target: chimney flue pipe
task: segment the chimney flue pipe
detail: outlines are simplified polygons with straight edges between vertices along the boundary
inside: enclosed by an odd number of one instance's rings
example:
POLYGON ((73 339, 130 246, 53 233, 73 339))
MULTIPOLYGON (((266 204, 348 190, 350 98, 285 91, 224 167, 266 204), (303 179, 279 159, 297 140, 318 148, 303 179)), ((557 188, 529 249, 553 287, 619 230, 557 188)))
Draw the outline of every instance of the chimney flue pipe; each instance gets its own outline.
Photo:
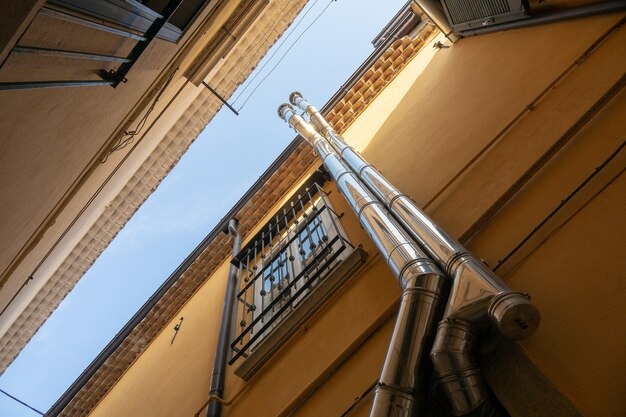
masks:
POLYGON ((444 314, 444 318, 439 327, 431 355, 435 369, 457 415, 463 415, 479 407, 486 397, 486 390, 470 354, 475 338, 475 327, 490 322, 505 337, 517 340, 526 338, 533 334, 539 324, 540 316, 535 306, 531 304, 528 296, 512 290, 481 261, 427 217, 410 198, 399 191, 357 152, 345 143, 344 139, 335 131, 314 106, 307 102, 299 92, 290 94, 290 101, 308 114, 314 126, 326 139, 352 170, 356 173, 371 192, 382 201, 395 218, 453 280, 452 290, 444 314))
POLYGON ((379 382, 376 388, 371 417, 413 417, 420 410, 431 367, 428 361, 428 353, 440 309, 441 294, 445 283, 445 277, 433 261, 428 258, 396 221, 391 218, 385 208, 344 163, 328 142, 288 104, 279 107, 279 115, 314 147, 340 191, 345 197, 364 228, 370 236, 399 282, 402 289, 400 308, 379 382))

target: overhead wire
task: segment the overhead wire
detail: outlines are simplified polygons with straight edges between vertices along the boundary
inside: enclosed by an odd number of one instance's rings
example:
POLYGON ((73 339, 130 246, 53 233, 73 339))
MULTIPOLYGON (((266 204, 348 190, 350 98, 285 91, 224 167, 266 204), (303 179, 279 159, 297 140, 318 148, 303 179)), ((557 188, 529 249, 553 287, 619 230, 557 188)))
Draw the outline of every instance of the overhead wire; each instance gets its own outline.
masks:
POLYGON ((1 389, 0 388, 0 392, 19 403, 37 413, 43 416, 44 416, 44 413, 33 407, 21 400, 1 389))
POLYGON ((135 137, 140 135, 144 128, 148 118, 155 108, 161 97, 177 71, 173 71, 169 76, 142 118, 138 123, 135 129, 124 131, 122 135, 118 139, 115 144, 112 145, 106 154, 101 160, 101 163, 105 163, 110 155, 117 151, 126 147, 133 141, 135 137))
POLYGON ((298 2, 292 2, 292 7, 283 9, 272 25, 269 30, 266 31, 264 37, 259 37, 249 50, 253 51, 253 54, 242 53, 233 66, 235 68, 239 68, 237 76, 240 77, 243 75, 243 71, 251 65, 256 58, 254 52, 261 43, 265 43, 276 27, 279 22, 283 20, 283 19, 287 13, 291 13, 298 4, 298 2), (250 58, 245 66, 238 66, 243 60, 247 56, 251 57, 250 58))
MULTIPOLYGON (((270 63, 273 58, 280 50, 287 41, 295 32, 300 25, 306 17, 319 1, 320 0, 315 0, 311 5, 302 15, 287 34, 283 36, 280 42, 276 48, 249 81, 237 94, 233 99, 233 103, 236 103, 237 101, 249 87, 253 84, 254 80, 258 77, 266 66, 270 63)), ((243 104, 240 109, 243 108, 243 104)), ((335 0, 331 0, 331 2, 335 0)), ((319 18, 319 16, 315 19, 319 18)))
MULTIPOLYGON (((258 38, 250 48, 246 49, 252 51, 252 53, 242 53, 233 66, 233 68, 239 68, 236 79, 243 76, 244 70, 249 67, 256 58, 256 54, 254 52, 261 43, 265 43, 279 22, 283 19, 286 14, 291 12, 298 4, 298 2, 292 2, 292 6, 289 8, 284 8, 271 26, 269 30, 266 31, 264 36, 258 38), (244 67, 239 65, 247 55, 250 58, 244 67)), ((237 115, 239 115, 237 110, 233 108, 230 104, 222 99, 222 96, 219 92, 216 86, 214 94, 237 115)), ((212 87, 210 87, 203 81, 207 88, 212 89, 212 87)), ((238 85, 234 86, 238 88, 238 85)))
MULTIPOLYGON (((13 295, 11 299, 5 305, 0 312, 0 317, 5 313, 27 284, 34 279, 34 276, 56 248, 61 241, 67 234, 69 230, 77 221, 80 216, 87 210, 88 206, 92 203, 114 173, 117 171, 118 166, 109 176, 107 180, 100 186, 96 192, 81 209, 78 215, 73 219, 71 223, 57 239, 35 267, 33 271, 25 280, 17 291, 13 295)), ((100 163, 104 164, 112 153, 127 146, 133 141, 134 137, 140 134, 144 127, 150 114, 151 114, 166 88, 169 85, 178 69, 175 69, 169 76, 159 91, 154 100, 134 130, 124 132, 114 145, 112 145, 102 159, 100 159, 100 163), (124 140, 124 136, 131 136, 124 140)))
POLYGON ((303 31, 289 47, 270 71, 259 83, 252 91, 245 100, 241 106, 238 111, 241 111, 246 104, 252 96, 258 89, 268 77, 269 77, 299 40, 325 12, 335 0, 331 0, 326 6, 318 15, 303 31))

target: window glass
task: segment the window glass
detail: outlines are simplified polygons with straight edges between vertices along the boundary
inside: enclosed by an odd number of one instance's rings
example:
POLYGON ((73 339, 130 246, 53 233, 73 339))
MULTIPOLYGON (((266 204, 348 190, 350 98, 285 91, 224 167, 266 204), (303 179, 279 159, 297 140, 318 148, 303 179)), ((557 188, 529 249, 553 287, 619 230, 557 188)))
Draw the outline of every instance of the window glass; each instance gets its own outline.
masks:
POLYGON ((277 290, 281 290, 284 283, 288 278, 287 263, 287 250, 282 250, 271 262, 270 264, 266 266, 263 272, 263 289, 267 294, 272 289, 277 290))
POLYGON ((322 222, 320 217, 315 217, 311 223, 300 232, 299 238, 300 256, 303 261, 307 261, 315 255, 319 250, 321 242, 327 238, 326 230, 322 222))

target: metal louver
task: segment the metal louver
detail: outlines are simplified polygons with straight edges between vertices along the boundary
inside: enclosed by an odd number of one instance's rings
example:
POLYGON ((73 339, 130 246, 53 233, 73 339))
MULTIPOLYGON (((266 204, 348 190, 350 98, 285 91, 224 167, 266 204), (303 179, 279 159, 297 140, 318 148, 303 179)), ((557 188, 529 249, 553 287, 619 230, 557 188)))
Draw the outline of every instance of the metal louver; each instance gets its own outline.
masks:
POLYGON ((454 31, 461 31, 525 18, 529 16, 529 9, 527 1, 523 0, 442 0, 442 4, 448 19, 454 31))

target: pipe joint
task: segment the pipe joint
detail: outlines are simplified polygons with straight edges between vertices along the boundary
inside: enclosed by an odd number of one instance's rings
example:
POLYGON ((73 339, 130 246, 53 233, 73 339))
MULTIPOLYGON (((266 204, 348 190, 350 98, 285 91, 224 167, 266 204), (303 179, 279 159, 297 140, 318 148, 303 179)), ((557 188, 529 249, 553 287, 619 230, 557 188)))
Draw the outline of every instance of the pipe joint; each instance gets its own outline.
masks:
POLYGON ((412 198, 407 195, 402 193, 396 189, 393 189, 389 190, 386 196, 386 201, 388 201, 388 203, 387 204, 390 210, 393 210, 392 207, 393 204, 400 199, 407 199, 413 202, 412 198))
MULTIPOLYGON (((403 283, 403 288, 418 287, 431 288, 423 283, 428 280, 427 277, 433 276, 440 277, 442 281, 446 278, 440 271, 434 262, 429 258, 422 254, 417 246, 412 243, 407 243, 396 248, 402 251, 407 250, 407 249, 416 254, 415 258, 411 260, 404 260, 404 264, 400 269, 399 275, 401 280, 403 283), (401 246, 408 245, 408 248, 401 246)), ((393 250, 395 251, 393 253, 399 254, 401 252, 393 250)), ((442 290, 437 286, 437 291, 442 290)))
POLYGON ((477 259, 475 255, 464 251, 457 251, 449 257, 445 265, 444 270, 447 275, 452 277, 457 274, 457 269, 463 264, 472 260, 477 259))
POLYGON ((370 417, 387 417, 391 416, 406 417, 411 417, 417 414, 418 406, 421 402, 416 398, 415 393, 409 393, 397 387, 379 382, 375 389, 375 395, 370 417))
MULTIPOLYGON (((364 171, 368 169, 369 167, 369 169, 377 172, 377 170, 370 164, 363 161, 361 166, 359 167, 357 172, 359 176, 363 176, 364 171)), ((356 154, 356 152, 353 148, 349 147, 348 149, 354 154, 356 154)), ((345 157, 342 152, 342 157, 343 155, 345 159, 345 157)))
MULTIPOLYGON (((407 279, 414 276, 421 276, 430 274, 434 274, 439 276, 443 276, 443 275, 438 268, 434 262, 429 258, 422 254, 422 257, 417 257, 405 264, 400 273, 401 276, 407 279)), ((413 249, 415 248, 415 244, 409 243, 413 249)), ((418 254, 421 253, 416 249, 415 249, 418 254)))
POLYGON ((439 300, 443 292, 446 281, 446 277, 439 272, 435 266, 430 263, 418 261, 410 265, 404 270, 401 278, 402 282, 403 293, 409 291, 418 290, 430 294, 434 299, 439 300))
POLYGON ((444 316, 448 318, 454 318, 474 323, 483 323, 488 321, 488 308, 493 297, 503 291, 507 291, 508 287, 476 257, 464 253, 454 254, 452 262, 448 263, 447 273, 453 277, 453 284, 444 316))
POLYGON ((329 171, 337 174, 335 177, 337 182, 339 182, 342 176, 347 175, 351 178, 351 172, 341 165, 334 155, 329 155, 322 159, 329 171))
POLYGON ((504 291, 493 297, 488 308, 488 315, 493 326, 504 336, 510 339, 517 340, 525 339, 533 335, 540 323, 540 314, 538 310, 530 301, 530 295, 514 291, 504 291))
POLYGON ((350 167, 354 170, 357 175, 361 176, 362 170, 367 164, 357 152, 352 148, 348 146, 343 143, 337 143, 340 141, 330 139, 333 144, 334 148, 341 152, 342 157, 350 167))
MULTIPOLYGON (((347 160, 351 157, 345 155, 346 152, 350 152, 354 154, 357 152, 350 146, 344 144, 338 151, 343 159, 346 160, 347 160)), ((359 172, 357 172, 360 176, 360 170, 356 170, 359 172)))
POLYGON ((479 368, 474 361, 471 352, 475 342, 475 333, 471 323, 459 320, 444 320, 439 324, 437 333, 430 356, 441 384, 449 400, 455 415, 464 415, 478 408, 487 397, 487 391, 479 372, 479 368))
POLYGON ((459 252, 452 256, 446 272, 453 274, 454 282, 444 317, 452 317, 476 323, 490 321, 501 334, 510 339, 519 340, 529 337, 536 331, 540 321, 540 314, 537 308, 530 302, 530 297, 517 291, 513 291, 478 258, 466 253, 459 252))
MULTIPOLYGON (((380 202, 368 196, 364 196, 356 201, 355 204, 358 210, 356 214, 357 214, 357 218, 363 222, 363 218, 366 218, 363 213, 372 206, 379 207, 385 207, 380 202)), ((392 256, 390 255, 387 257, 389 258, 392 256)))
POLYGON ((324 141, 321 137, 315 136, 313 136, 313 140, 314 140, 313 144, 320 154, 320 157, 323 159, 330 155, 334 156, 338 161, 339 159, 335 154, 332 148, 328 142, 324 141))

